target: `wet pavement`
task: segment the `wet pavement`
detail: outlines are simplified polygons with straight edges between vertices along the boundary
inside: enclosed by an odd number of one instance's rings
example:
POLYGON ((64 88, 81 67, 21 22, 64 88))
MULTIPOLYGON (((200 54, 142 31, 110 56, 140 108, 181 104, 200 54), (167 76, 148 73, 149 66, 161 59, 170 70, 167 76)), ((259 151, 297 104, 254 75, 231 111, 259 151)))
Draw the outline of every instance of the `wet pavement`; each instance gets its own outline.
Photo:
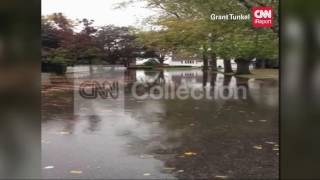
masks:
POLYGON ((274 179, 278 178, 279 157, 278 134, 278 79, 268 79, 262 80, 238 78, 221 74, 204 73, 199 69, 171 70, 158 71, 138 70, 131 70, 103 68, 89 69, 84 66, 69 69, 67 75, 59 75, 46 73, 42 73, 42 166, 43 178, 121 179, 214 179, 237 178, 274 179), (190 98, 183 100, 177 98, 145 99, 141 100, 133 97, 132 88, 135 82, 145 82, 147 79, 150 86, 164 86, 168 84, 180 85, 185 83, 190 87, 211 87, 210 94, 224 86, 245 88, 247 98, 234 98, 194 99, 190 98), (88 78, 110 78, 107 73, 118 74, 123 87, 120 99, 121 104, 114 105, 109 101, 96 101, 94 106, 86 109, 88 113, 81 113, 82 109, 78 107, 81 102, 76 95, 79 81, 88 78))

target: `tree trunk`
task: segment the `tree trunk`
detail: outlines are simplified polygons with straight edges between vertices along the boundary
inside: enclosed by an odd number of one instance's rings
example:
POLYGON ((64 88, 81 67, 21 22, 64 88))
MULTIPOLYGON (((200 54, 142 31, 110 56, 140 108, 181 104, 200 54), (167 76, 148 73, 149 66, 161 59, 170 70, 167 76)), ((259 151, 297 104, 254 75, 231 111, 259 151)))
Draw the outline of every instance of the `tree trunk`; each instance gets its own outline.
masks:
POLYGON ((241 58, 238 58, 240 59, 236 59, 235 61, 237 64, 237 70, 236 74, 251 74, 250 70, 249 69, 249 65, 252 63, 250 62, 252 61, 241 58))
POLYGON ((203 52, 203 70, 208 70, 208 58, 205 52, 203 52))
POLYGON ((217 71, 217 58, 215 53, 211 53, 211 67, 212 71, 217 71))
POLYGON ((261 69, 266 68, 266 60, 264 59, 256 59, 255 69, 256 68, 257 69, 261 69))
POLYGON ((231 60, 224 60, 224 72, 227 73, 233 73, 233 72, 231 64, 231 60))
POLYGON ((163 65, 164 63, 165 56, 160 56, 159 59, 160 64, 163 65))
POLYGON ((274 67, 274 61, 270 59, 266 59, 265 62, 265 68, 269 68, 270 69, 274 67))

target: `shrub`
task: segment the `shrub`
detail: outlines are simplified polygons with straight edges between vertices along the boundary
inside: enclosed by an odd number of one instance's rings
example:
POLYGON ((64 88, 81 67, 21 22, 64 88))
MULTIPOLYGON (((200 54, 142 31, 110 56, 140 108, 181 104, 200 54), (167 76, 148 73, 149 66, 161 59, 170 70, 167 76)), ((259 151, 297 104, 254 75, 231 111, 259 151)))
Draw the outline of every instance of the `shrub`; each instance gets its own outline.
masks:
POLYGON ((148 66, 155 66, 161 64, 155 59, 149 59, 147 62, 143 63, 143 65, 148 66))

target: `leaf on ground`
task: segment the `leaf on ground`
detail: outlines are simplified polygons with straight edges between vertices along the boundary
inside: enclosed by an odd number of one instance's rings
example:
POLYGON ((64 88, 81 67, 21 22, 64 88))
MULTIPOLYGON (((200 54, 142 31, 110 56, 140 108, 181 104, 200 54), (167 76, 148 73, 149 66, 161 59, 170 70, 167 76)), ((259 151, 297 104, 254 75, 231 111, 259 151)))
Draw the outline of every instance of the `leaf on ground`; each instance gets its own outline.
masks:
POLYGON ((249 123, 253 123, 255 121, 253 120, 248 120, 249 123))
POLYGON ((268 141, 264 143, 274 145, 277 144, 275 142, 268 141))
POLYGON ((70 173, 73 174, 81 174, 84 173, 80 170, 71 170, 70 173))
POLYGON ((267 122, 267 120, 258 120, 261 122, 267 122))
POLYGON ((261 145, 260 145, 253 146, 254 149, 261 150, 263 149, 261 145))
POLYGON ((48 166, 44 167, 44 169, 53 169, 55 167, 53 166, 48 166))
POLYGON ((70 132, 66 131, 60 131, 59 134, 62 135, 67 135, 72 134, 70 132))
POLYGON ((220 179, 227 179, 229 177, 221 175, 217 175, 216 177, 215 175, 215 178, 220 179))
POLYGON ((177 172, 179 173, 183 173, 185 171, 183 170, 178 170, 177 172))
POLYGON ((197 153, 193 152, 189 151, 191 152, 185 152, 184 155, 191 156, 197 155, 197 153))
POLYGON ((145 173, 142 175, 146 176, 150 176, 152 174, 148 173, 145 173))
POLYGON ((165 167, 162 169, 167 170, 173 170, 177 168, 172 167, 165 167))
POLYGON ((153 158, 155 157, 152 155, 140 155, 141 160, 142 159, 146 159, 153 158))
POLYGON ((274 152, 275 151, 279 151, 279 147, 273 147, 274 152))

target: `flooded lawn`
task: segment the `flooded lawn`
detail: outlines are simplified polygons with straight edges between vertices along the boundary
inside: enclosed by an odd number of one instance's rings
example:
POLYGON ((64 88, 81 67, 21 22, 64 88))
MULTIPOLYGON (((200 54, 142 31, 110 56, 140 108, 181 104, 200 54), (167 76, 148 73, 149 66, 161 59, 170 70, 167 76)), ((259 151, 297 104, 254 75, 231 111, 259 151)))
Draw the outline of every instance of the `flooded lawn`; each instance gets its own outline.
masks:
MULTIPOLYGON (((168 70, 159 71, 145 70, 126 70, 119 68, 98 67, 90 69, 83 66, 69 69, 68 73, 62 76, 46 73, 42 73, 42 165, 44 178, 123 179, 165 179, 250 178, 278 178, 279 151, 278 140, 278 79, 266 79, 260 80, 234 77, 221 74, 203 73, 200 69, 168 70), (79 99, 78 90, 82 81, 86 79, 110 79, 120 81, 120 96, 116 102, 106 99, 94 100, 87 104, 86 99, 79 99), (152 86, 165 87, 170 84, 177 87, 183 84, 191 88, 197 88, 211 94, 213 98, 201 98, 195 99, 191 97, 183 99, 171 97, 137 99, 133 88, 137 82, 143 83, 148 82, 146 87, 137 90, 139 94, 152 91, 152 86), (241 93, 236 97, 229 98, 225 93, 241 86, 241 93)), ((175 94, 178 89, 168 88, 166 93, 175 94)))

